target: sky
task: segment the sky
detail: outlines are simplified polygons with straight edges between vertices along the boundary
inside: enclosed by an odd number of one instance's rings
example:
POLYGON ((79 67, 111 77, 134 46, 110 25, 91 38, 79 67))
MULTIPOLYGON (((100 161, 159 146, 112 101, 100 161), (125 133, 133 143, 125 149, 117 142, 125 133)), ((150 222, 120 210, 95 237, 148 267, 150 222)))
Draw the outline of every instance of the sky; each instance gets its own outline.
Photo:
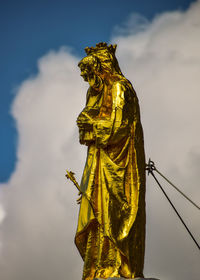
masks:
MULTIPOLYGON (((156 163, 159 169, 165 174, 199 205, 199 193, 200 133, 198 127, 199 112, 200 34, 200 1, 106 1, 97 1, 6 1, 0 4, 0 34, 1 38, 0 93, 1 98, 0 111, 1 139, 0 186, 0 267, 2 280, 31 280, 56 279, 60 280, 81 278, 82 262, 73 242, 77 223, 78 209, 75 188, 64 177, 66 167, 73 170, 80 181, 86 155, 86 148, 79 145, 76 118, 84 105, 87 86, 81 79, 77 63, 84 55, 84 48, 102 41, 117 43, 117 55, 122 72, 133 84, 139 97, 145 138, 146 158, 151 157, 156 163)), ((199 265, 199 252, 152 179, 147 177, 147 229, 145 267, 145 276, 166 280, 197 280, 200 274, 199 265)), ((171 189, 165 186, 170 196, 199 242, 199 212, 184 200, 171 189)))

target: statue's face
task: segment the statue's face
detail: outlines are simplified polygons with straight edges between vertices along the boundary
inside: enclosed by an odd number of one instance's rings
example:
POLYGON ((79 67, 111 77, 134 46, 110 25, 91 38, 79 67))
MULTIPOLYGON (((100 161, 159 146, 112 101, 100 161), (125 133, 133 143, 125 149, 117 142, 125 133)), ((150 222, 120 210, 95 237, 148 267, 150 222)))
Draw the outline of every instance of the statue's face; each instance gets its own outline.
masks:
POLYGON ((91 70, 88 64, 81 63, 80 62, 79 67, 81 71, 81 74, 80 74, 86 82, 87 81, 88 81, 90 73, 91 73, 91 70))
POLYGON ((89 81, 89 80, 94 74, 94 69, 93 71, 94 65, 94 57, 90 56, 86 56, 88 57, 83 58, 79 63, 78 65, 81 71, 81 72, 80 76, 81 75, 85 81, 89 81))

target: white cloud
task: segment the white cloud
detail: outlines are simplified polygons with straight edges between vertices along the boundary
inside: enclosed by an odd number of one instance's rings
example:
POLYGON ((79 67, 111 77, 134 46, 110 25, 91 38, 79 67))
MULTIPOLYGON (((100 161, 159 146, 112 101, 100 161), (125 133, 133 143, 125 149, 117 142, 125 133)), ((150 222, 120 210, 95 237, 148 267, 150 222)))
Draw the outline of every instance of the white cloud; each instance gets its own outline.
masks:
MULTIPOLYGON (((78 59, 68 49, 62 48, 57 52, 50 52, 38 61, 38 75, 23 82, 17 91, 12 111, 17 124, 19 138, 16 169, 9 182, 1 187, 1 198, 6 214, 0 226, 0 235, 2 244, 0 268, 2 280, 40 280, 47 279, 51 280, 76 279, 81 277, 81 260, 73 242, 76 226, 78 211, 76 204, 76 192, 71 184, 64 179, 65 168, 70 168, 77 173, 77 178, 80 179, 85 159, 86 149, 78 144, 78 133, 75 124, 76 118, 84 105, 87 86, 80 78, 77 65, 78 59)), ((122 71, 135 87, 140 100, 143 125, 145 134, 146 154, 154 159, 160 169, 166 174, 197 202, 199 193, 198 187, 200 155, 200 133, 198 128, 200 96, 199 74, 200 70, 200 2, 198 1, 186 12, 173 12, 160 15, 143 28, 136 27, 132 16, 131 24, 125 25, 126 30, 111 40, 118 43, 117 53, 122 71)), ((199 253, 165 199, 151 178, 147 180, 147 209, 148 213, 146 263, 145 270, 147 276, 154 276, 163 280, 173 279, 196 280, 199 273, 199 253)), ((199 213, 173 191, 169 190, 170 194, 196 236, 199 234, 199 213)))
POLYGON ((115 26, 113 30, 113 36, 126 36, 126 37, 132 34, 132 35, 140 32, 148 28, 149 21, 143 16, 139 14, 135 13, 132 13, 125 22, 120 25, 115 26))
POLYGON ((2 206, 1 204, 0 206, 0 225, 2 223, 5 218, 6 214, 3 207, 2 206))

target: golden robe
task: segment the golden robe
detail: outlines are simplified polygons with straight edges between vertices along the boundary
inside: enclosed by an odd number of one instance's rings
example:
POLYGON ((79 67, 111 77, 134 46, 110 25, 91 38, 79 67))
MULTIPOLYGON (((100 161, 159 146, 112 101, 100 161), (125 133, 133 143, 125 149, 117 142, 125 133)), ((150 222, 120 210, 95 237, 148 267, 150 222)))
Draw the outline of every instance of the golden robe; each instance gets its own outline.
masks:
POLYGON ((122 277, 128 278, 143 277, 143 273, 145 242, 145 161, 143 135, 137 96, 131 84, 128 80, 121 76, 120 78, 116 78, 111 85, 105 85, 101 92, 96 91, 90 87, 88 91, 86 106, 81 114, 85 114, 94 121, 93 129, 89 128, 84 130, 80 130, 80 143, 88 145, 88 153, 80 187, 83 193, 80 207, 78 225, 75 240, 76 245, 84 261, 83 280, 91 280, 95 278, 122 277))

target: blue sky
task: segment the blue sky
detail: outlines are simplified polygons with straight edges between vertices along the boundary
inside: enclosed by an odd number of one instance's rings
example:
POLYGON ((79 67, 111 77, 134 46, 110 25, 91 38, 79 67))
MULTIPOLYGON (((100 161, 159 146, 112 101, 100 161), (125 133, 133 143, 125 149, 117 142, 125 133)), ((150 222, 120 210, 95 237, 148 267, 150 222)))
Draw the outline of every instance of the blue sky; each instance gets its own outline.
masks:
POLYGON ((81 57, 84 55, 84 47, 92 45, 100 41, 109 41, 112 35, 114 27, 124 23, 128 18, 131 13, 137 13, 151 20, 158 14, 165 11, 182 10, 186 10, 192 1, 188 0, 164 0, 160 1, 156 0, 127 0, 109 1, 103 0, 99 1, 95 0, 83 1, 35 1, 9 0, 0 2, 0 36, 1 40, 0 49, 0 94, 1 98, 0 107, 0 127, 1 131, 0 144, 0 181, 3 182, 7 181, 15 167, 17 142, 18 137, 14 121, 10 114, 10 107, 15 95, 15 91, 22 81, 28 77, 37 73, 37 60, 42 56, 52 49, 58 50, 61 46, 69 46, 73 49, 73 53, 81 57))

